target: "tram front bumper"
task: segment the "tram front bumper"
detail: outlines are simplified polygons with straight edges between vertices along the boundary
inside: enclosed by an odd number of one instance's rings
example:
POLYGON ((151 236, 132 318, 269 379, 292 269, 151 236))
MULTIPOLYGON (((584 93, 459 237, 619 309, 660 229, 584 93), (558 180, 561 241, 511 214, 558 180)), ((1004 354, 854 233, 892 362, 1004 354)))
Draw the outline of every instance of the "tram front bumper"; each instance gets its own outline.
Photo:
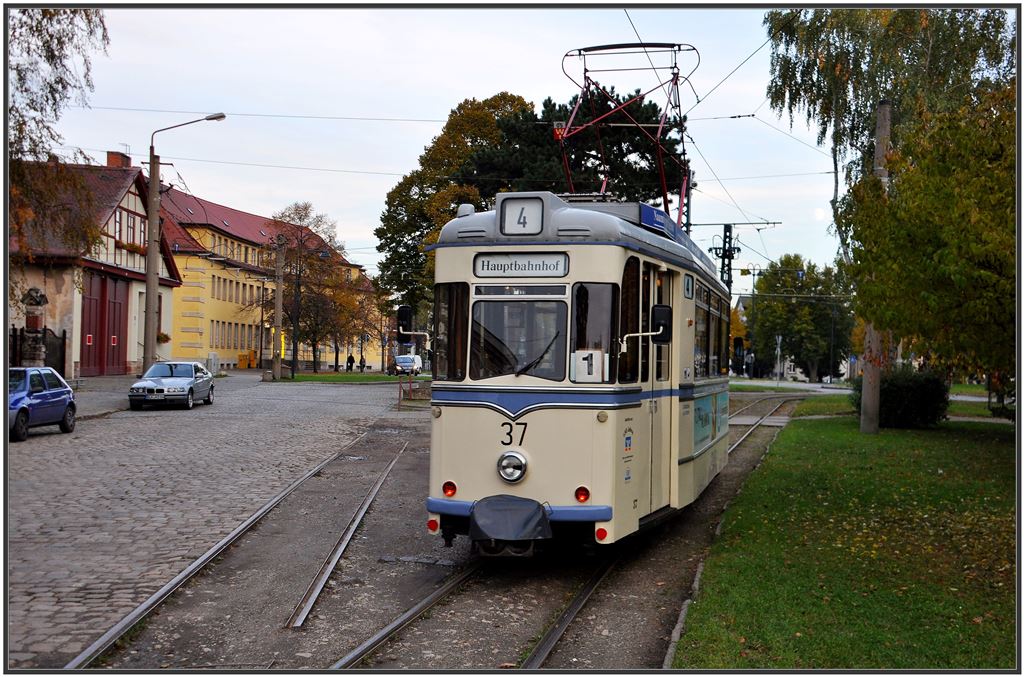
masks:
POLYGON ((494 541, 531 541, 541 539, 550 539, 552 535, 550 522, 545 507, 535 500, 507 495, 495 495, 476 501, 470 511, 469 537, 475 541, 487 540, 494 541))
MULTIPOLYGON (((545 503, 542 507, 551 523, 583 523, 610 522, 613 518, 613 511, 611 506, 603 505, 549 505, 545 503)), ((482 499, 475 501, 467 501, 436 497, 427 497, 425 507, 431 517, 438 516, 442 519, 465 520, 466 528, 458 532, 462 534, 468 534, 468 526, 469 518, 478 503, 488 499, 482 499)), ((521 499, 534 503, 538 503, 530 499, 521 499)))

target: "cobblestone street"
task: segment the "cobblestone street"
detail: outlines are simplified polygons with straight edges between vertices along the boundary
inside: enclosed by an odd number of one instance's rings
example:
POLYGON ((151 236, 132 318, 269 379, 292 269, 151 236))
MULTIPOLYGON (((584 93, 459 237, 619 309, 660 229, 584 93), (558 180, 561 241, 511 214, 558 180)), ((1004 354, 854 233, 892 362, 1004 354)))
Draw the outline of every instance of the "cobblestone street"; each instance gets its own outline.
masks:
POLYGON ((382 385, 354 385, 261 383, 249 375, 238 375, 218 380, 215 405, 198 405, 191 411, 172 409, 124 411, 80 422, 73 434, 62 434, 53 427, 34 430, 27 441, 8 445, 8 668, 59 668, 298 477, 357 437, 397 399, 393 388, 382 385))

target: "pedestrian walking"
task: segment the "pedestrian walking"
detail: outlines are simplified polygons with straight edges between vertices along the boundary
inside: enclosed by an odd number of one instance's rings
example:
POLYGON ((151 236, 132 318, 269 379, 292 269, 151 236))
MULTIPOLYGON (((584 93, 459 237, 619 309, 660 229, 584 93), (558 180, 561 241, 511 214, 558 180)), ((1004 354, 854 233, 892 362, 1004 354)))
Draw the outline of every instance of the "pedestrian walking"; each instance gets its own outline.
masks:
POLYGON ((359 370, 361 373, 364 372, 366 364, 365 356, 361 355, 360 357, 359 364, 359 370))
POLYGON ((346 371, 351 372, 353 368, 355 361, 353 354, 349 354, 346 363, 346 371))

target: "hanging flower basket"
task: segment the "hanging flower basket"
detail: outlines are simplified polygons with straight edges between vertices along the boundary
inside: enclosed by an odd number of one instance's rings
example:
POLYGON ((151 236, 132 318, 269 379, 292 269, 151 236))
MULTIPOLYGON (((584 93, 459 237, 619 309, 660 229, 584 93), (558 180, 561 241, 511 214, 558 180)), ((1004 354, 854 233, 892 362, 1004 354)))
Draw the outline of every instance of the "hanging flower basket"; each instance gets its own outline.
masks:
POLYGON ((169 343, 171 339, 169 335, 161 331, 157 335, 156 339, 158 343, 163 344, 169 343))

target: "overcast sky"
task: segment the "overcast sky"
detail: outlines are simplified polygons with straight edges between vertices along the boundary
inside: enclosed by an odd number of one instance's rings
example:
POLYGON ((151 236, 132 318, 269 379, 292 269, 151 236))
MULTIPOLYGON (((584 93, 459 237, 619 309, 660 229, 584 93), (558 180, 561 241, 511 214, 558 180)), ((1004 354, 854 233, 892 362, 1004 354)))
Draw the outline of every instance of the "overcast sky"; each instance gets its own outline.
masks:
MULTIPOLYGON (((376 275, 379 257, 373 232, 385 207, 385 196, 440 131, 449 111, 463 100, 509 91, 539 105, 547 96, 564 103, 579 90, 562 73, 562 56, 576 47, 637 41, 691 43, 700 53, 700 64, 690 81, 702 101, 689 113, 690 155, 699 183, 693 199, 693 222, 780 220, 781 225, 769 228, 736 227, 741 251, 733 267, 750 263, 762 266, 786 253, 798 253, 820 265, 833 264, 837 241, 830 233, 831 160, 799 119, 792 129, 765 104, 769 54, 761 9, 620 9, 249 9, 106 9, 109 53, 94 55, 90 109, 68 108, 58 126, 67 147, 79 147, 103 163, 106 149, 128 151, 137 166, 146 161, 152 131, 222 110, 229 117, 157 134, 156 151, 175 166, 163 168, 163 178, 196 196, 266 217, 296 201, 307 201, 336 221, 350 259, 376 275), (701 119, 755 113, 757 118, 701 119), (383 121, 337 118, 391 118, 383 121)), ((706 249, 720 240, 721 227, 694 228, 694 239, 706 249)), ((654 75, 636 72, 630 89, 654 87, 654 75)), ((749 291, 751 278, 735 274, 734 293, 749 291)), ((686 86, 681 91, 684 112, 698 101, 686 86)), ((691 53, 679 61, 684 74, 696 63, 691 53)))

